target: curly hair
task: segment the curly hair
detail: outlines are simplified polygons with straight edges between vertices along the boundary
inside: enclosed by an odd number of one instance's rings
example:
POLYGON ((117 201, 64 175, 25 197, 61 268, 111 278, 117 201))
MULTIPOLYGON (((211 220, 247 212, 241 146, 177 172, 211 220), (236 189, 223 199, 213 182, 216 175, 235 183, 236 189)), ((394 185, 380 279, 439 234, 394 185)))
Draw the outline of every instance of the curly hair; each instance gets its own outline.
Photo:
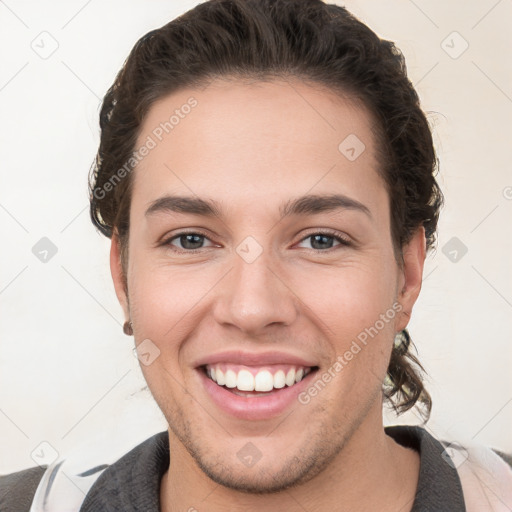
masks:
MULTIPOLYGON (((103 99, 100 114, 101 141, 89 179, 91 220, 103 234, 111 238, 114 233, 119 237, 122 262, 126 262, 132 177, 130 172, 135 166, 134 149, 145 116, 155 101, 180 89, 204 86, 216 78, 237 79, 249 78, 260 80, 294 77, 324 87, 363 103, 373 117, 380 171, 388 192, 391 216, 391 236, 398 265, 403 265, 402 250, 418 227, 424 226, 427 251, 433 247, 443 195, 435 179, 438 163, 429 125, 416 92, 408 77, 403 55, 393 42, 382 39, 343 7, 313 0, 210 0, 199 5, 158 29, 152 30, 138 40, 103 99)), ((411 341, 405 329, 400 335, 408 341, 392 350, 383 394, 399 414, 420 403, 423 416, 428 419, 433 404, 421 378, 422 366, 408 349, 411 341)))

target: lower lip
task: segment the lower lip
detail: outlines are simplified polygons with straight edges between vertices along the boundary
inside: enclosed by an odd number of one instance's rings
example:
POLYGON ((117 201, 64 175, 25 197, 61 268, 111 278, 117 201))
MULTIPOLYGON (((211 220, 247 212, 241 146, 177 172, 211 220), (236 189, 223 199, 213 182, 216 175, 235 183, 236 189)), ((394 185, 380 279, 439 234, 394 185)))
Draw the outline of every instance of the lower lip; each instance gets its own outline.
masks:
POLYGON ((206 391, 216 405, 224 412, 240 419, 247 420, 261 420, 270 419, 281 414, 294 403, 299 407, 298 395, 308 387, 310 379, 317 371, 312 371, 298 383, 268 393, 268 395, 258 395, 246 397, 235 394, 224 387, 220 386, 207 376, 202 369, 197 369, 206 391))

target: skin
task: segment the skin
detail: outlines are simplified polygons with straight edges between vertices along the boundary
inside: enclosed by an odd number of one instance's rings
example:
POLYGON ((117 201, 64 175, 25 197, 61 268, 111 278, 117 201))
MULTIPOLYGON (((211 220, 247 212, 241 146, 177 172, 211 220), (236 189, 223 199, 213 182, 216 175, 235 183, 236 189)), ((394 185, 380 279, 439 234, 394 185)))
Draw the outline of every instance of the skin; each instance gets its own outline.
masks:
POLYGON ((132 321, 136 343, 149 338, 161 353, 149 366, 140 365, 151 391, 169 424, 170 466, 161 483, 160 499, 162 511, 194 510, 223 511, 299 510, 404 511, 411 510, 419 474, 419 454, 399 445, 384 433, 382 418, 382 388, 395 334, 406 326, 420 290, 425 253, 425 231, 420 227, 403 250, 404 264, 400 267, 394 257, 390 227, 390 204, 384 182, 379 175, 371 117, 362 105, 317 86, 298 81, 246 82, 217 80, 204 89, 184 89, 154 103, 140 131, 139 144, 163 121, 193 95, 199 104, 147 155, 134 171, 125 290, 118 238, 112 237, 111 268, 116 292, 127 319, 132 321), (193 363, 201 356, 232 348, 252 352, 277 349, 316 361, 321 376, 345 352, 355 338, 398 302, 402 309, 307 405, 297 403, 276 418, 252 421, 237 419, 221 411, 205 392, 193 363), (366 205, 371 215, 348 209, 280 219, 279 205, 305 194, 328 194, 341 193, 366 205), (206 218, 198 215, 161 212, 145 216, 148 206, 167 193, 214 199, 222 206, 222 217, 206 218), (349 134, 356 134, 367 148, 355 161, 349 161, 337 148, 349 134), (263 249, 260 257, 248 264, 235 250, 248 235, 254 237, 263 249), (263 454, 253 468, 246 467, 236 454, 249 441, 263 454), (310 235, 335 230, 353 243, 348 247, 333 239, 316 246, 310 235), (196 246, 178 238, 163 244, 184 229, 206 234, 196 246), (198 246, 197 253, 184 252, 198 246))

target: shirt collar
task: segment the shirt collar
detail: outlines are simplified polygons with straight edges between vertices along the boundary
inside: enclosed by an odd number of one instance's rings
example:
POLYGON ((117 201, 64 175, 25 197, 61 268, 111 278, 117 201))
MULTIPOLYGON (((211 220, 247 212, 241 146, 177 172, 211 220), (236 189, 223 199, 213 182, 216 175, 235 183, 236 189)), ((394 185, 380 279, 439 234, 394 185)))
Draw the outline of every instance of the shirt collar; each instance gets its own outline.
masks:
POLYGON ((385 432, 401 445, 414 449, 420 453, 420 471, 417 490, 411 512, 425 512, 433 510, 450 510, 450 512, 466 512, 460 479, 455 468, 447 462, 445 447, 424 428, 417 426, 390 426, 385 428, 385 432))

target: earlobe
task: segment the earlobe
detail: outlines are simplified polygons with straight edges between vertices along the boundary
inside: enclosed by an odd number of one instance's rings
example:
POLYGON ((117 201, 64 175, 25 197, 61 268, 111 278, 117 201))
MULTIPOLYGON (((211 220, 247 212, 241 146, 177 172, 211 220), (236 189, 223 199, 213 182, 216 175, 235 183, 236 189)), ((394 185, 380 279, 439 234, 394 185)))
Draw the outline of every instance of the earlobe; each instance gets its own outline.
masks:
POLYGON ((110 257, 110 268, 116 295, 123 309, 126 319, 129 320, 129 316, 126 285, 125 278, 121 260, 121 247, 119 237, 114 233, 111 240, 110 257))
POLYGON ((419 295, 421 289, 424 263, 426 255, 426 240, 424 227, 420 226, 416 231, 407 245, 403 247, 403 267, 401 270, 401 279, 402 285, 397 298, 402 306, 402 312, 397 322, 396 328, 396 332, 403 330, 407 325, 409 321, 413 307, 419 295))

